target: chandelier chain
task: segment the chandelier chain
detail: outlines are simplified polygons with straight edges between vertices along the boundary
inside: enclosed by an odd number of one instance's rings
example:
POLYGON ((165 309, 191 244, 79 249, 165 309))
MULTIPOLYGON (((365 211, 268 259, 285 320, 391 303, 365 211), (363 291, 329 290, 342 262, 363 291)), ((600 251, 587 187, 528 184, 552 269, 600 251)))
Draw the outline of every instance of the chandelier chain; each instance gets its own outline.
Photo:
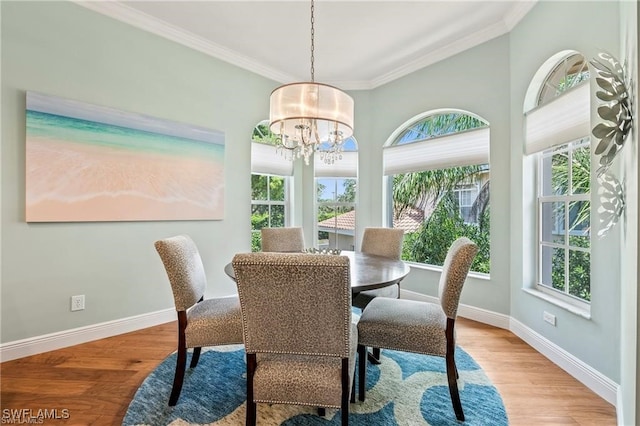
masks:
POLYGON ((315 73, 314 66, 314 50, 315 46, 314 43, 314 37, 315 33, 314 28, 314 2, 315 1, 311 0, 311 58, 310 56, 311 61, 311 65, 310 69, 311 75, 311 82, 314 82, 314 71, 315 73))
POLYGON ((353 135, 353 99, 338 88, 325 84, 315 83, 315 9, 314 0, 310 0, 310 81, 283 85, 274 90, 270 97, 270 112, 269 129, 277 136, 277 149, 287 159, 303 158, 307 166, 316 151, 320 160, 327 164, 332 164, 341 159, 345 140, 353 135))

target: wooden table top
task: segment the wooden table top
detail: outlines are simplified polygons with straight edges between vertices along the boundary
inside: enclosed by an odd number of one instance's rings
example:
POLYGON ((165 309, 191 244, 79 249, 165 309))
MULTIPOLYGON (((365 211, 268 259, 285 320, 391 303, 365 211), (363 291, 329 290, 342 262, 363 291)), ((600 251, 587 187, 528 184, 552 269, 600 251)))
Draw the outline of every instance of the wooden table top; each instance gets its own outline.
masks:
MULTIPOLYGON (((342 250, 341 255, 349 257, 350 261, 352 295, 362 291, 380 288, 392 285, 398 283, 408 275, 410 268, 405 262, 384 257, 360 252, 346 251, 342 250)), ((235 280, 235 276, 232 263, 228 263, 224 269, 226 274, 230 277, 235 280)))

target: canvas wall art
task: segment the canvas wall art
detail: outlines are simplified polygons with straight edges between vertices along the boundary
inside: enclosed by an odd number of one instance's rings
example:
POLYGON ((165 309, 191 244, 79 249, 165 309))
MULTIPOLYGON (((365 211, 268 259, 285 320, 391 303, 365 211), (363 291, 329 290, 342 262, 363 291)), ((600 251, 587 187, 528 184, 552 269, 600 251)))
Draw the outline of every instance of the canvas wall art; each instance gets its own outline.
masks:
POLYGON ((26 222, 140 221, 185 220, 221 220, 224 213, 224 134, 218 131, 33 92, 26 92, 26 222))

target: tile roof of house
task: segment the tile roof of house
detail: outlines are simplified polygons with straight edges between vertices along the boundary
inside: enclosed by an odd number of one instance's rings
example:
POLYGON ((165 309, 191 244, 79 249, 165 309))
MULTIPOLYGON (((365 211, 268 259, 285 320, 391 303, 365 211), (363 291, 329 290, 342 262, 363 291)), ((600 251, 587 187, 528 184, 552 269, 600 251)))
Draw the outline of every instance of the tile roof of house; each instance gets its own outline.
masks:
POLYGON ((351 230, 355 229, 355 209, 346 213, 337 216, 332 218, 327 219, 318 223, 318 226, 321 227, 335 229, 351 230))
MULTIPOLYGON (((424 214, 420 209, 407 209, 399 218, 394 219, 394 228, 404 229, 405 233, 417 231, 421 225, 424 219, 424 214)), ((342 230, 351 230, 355 229, 355 211, 353 210, 346 213, 325 220, 318 223, 318 227, 342 230)))
POLYGON ((415 232, 419 229, 422 224, 424 220, 424 212, 421 210, 413 208, 404 211, 399 217, 394 219, 394 228, 404 229, 405 233, 415 232))

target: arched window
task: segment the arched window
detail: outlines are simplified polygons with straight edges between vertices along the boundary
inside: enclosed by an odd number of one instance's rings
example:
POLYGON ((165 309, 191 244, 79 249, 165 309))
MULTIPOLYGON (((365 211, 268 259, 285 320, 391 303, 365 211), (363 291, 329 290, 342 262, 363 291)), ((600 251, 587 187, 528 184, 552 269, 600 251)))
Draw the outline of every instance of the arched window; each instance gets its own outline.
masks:
POLYGON ((351 137, 344 142, 343 151, 338 159, 326 163, 319 154, 314 155, 314 171, 316 191, 317 226, 318 248, 336 248, 346 250, 355 250, 355 216, 356 210, 358 162, 357 143, 354 137, 351 137))
POLYGON ((437 266, 443 266, 448 248, 457 237, 466 236, 478 244, 480 249, 471 268, 473 272, 490 273, 490 229, 489 196, 490 179, 489 158, 489 127, 487 122, 474 114, 457 110, 436 110, 416 116, 397 129, 387 142, 383 153, 384 173, 388 181, 388 226, 405 229, 403 260, 437 266))
POLYGON ((590 278, 591 215, 590 191, 591 169, 590 134, 590 96, 588 63, 582 54, 574 51, 564 51, 549 59, 539 70, 530 85, 525 104, 525 109, 530 108, 525 114, 525 153, 534 156, 537 165, 536 182, 536 216, 537 220, 536 281, 537 289, 568 303, 587 309, 591 299, 590 278))
POLYGON ((288 226, 290 222, 290 198, 289 193, 290 183, 293 170, 292 162, 284 157, 277 150, 275 143, 276 137, 268 130, 268 119, 257 124, 252 132, 251 157, 251 189, 252 195, 251 208, 252 251, 261 251, 261 235, 260 230, 265 227, 279 227, 288 226))

